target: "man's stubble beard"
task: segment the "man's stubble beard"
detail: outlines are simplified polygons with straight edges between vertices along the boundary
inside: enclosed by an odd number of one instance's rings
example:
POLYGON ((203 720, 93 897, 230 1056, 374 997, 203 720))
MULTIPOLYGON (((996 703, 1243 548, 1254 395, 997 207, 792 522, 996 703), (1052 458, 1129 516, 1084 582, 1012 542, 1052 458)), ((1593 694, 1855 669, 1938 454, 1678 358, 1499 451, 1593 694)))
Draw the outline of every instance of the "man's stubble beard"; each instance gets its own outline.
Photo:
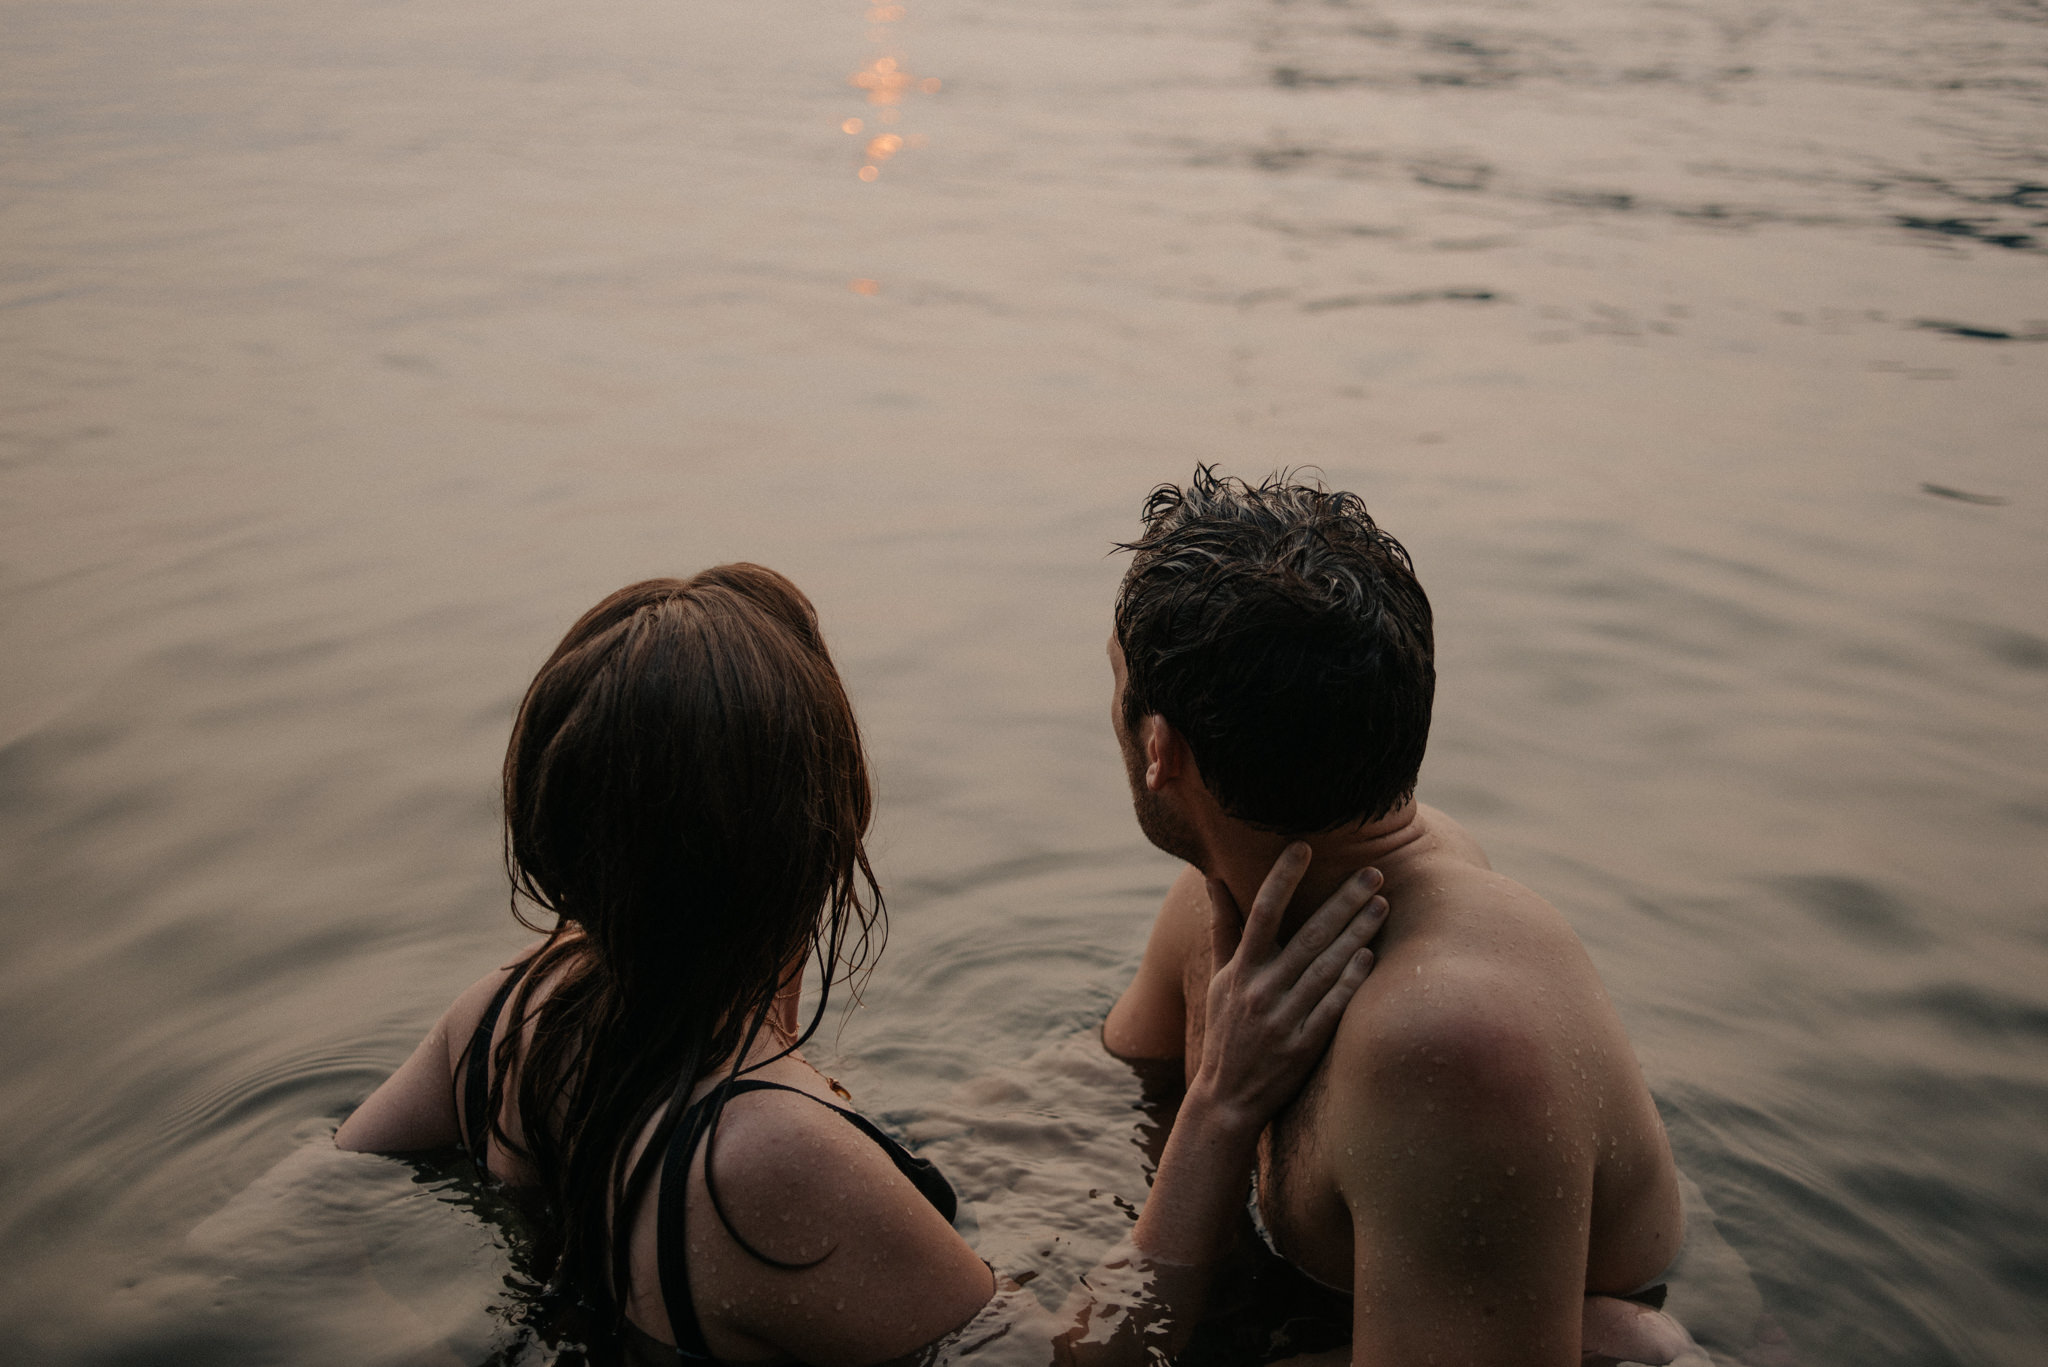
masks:
POLYGON ((1148 841, 1165 853, 1200 868, 1205 866, 1205 849, 1192 825, 1144 783, 1145 759, 1124 727, 1118 726, 1118 738, 1126 766, 1136 820, 1148 841))

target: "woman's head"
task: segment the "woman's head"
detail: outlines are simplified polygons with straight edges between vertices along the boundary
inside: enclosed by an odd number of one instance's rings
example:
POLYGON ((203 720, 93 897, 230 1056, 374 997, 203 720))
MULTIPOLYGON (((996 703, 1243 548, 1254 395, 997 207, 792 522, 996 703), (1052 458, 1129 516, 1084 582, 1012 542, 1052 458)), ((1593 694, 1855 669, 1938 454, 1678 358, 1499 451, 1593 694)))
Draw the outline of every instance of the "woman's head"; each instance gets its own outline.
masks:
POLYGON ((876 898, 861 843, 871 816, 871 791, 857 725, 808 599, 784 577, 760 566, 733 563, 681 580, 650 580, 620 589, 575 623, 535 678, 519 711, 504 769, 507 861, 517 891, 582 930, 626 1017, 683 1011, 701 1039, 766 1004, 789 962, 809 946, 820 950, 827 970, 846 951, 859 958, 876 898), (868 885, 867 905, 859 898, 856 877, 868 885))
POLYGON ((791 966, 811 950, 825 975, 812 1026, 823 1016, 833 974, 863 968, 883 902, 861 845, 873 804, 857 725, 808 601, 787 579, 758 565, 735 564, 620 589, 576 622, 534 679, 519 710, 505 764, 506 858, 515 893, 557 916, 513 997, 510 1018, 528 1029, 500 1029, 487 1080, 491 1134, 532 1164, 554 1212, 535 1261, 618 1315, 626 1302, 629 1222, 611 1214, 636 1208, 671 1128, 695 1079, 723 1065, 736 1073, 791 966), (516 1069, 520 1138, 501 1125, 504 1086, 516 1069), (632 1138, 662 1116, 639 1163, 623 1164, 632 1138))

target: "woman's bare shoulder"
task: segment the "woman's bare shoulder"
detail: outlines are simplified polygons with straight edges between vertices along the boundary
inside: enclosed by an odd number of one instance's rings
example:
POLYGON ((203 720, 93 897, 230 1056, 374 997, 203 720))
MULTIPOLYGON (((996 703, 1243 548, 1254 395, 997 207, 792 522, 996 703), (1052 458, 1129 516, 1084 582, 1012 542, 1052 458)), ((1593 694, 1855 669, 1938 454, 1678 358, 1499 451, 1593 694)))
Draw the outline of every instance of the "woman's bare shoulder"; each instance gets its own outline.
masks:
POLYGON ((825 1255, 849 1229, 857 1228, 866 1209, 916 1195, 886 1152, 844 1113, 821 1082, 813 1086, 776 1078, 784 1087, 747 1092, 729 1099, 698 1161, 700 1169, 707 1157, 714 1171, 720 1205, 733 1224, 762 1252, 781 1262, 805 1263, 825 1255))
POLYGON ((919 1348, 968 1320, 993 1292, 993 1277, 946 1220, 896 1166, 891 1156, 812 1085, 798 1091, 760 1090, 729 1100, 714 1139, 696 1155, 689 1203, 691 1283, 714 1352, 725 1332, 814 1363, 882 1361, 919 1348), (716 1207, 703 1178, 708 1165, 716 1191, 716 1207))

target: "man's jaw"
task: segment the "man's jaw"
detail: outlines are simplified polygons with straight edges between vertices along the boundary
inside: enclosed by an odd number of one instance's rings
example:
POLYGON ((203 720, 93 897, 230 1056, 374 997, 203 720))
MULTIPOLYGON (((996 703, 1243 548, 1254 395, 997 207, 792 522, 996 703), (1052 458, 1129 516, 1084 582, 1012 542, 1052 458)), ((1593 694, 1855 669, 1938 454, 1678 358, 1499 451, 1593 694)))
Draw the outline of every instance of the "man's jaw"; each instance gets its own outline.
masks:
POLYGON ((1156 848, 1209 874, 1214 862, 1198 830, 1162 796, 1151 791, 1139 780, 1133 784, 1133 807, 1141 831, 1156 848))

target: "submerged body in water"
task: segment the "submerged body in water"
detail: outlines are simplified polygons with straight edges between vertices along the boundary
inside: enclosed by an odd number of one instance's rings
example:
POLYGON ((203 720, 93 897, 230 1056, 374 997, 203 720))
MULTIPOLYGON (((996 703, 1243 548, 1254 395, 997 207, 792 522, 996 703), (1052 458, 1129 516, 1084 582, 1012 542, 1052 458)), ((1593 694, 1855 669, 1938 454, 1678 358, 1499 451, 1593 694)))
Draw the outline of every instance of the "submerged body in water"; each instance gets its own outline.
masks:
MULTIPOLYGON (((1486 874, 1476 844, 1444 814, 1422 806, 1376 837, 1374 863, 1386 871, 1393 914, 1377 945, 1376 969, 1328 1054, 1263 1136, 1255 1191, 1261 1238, 1307 1286, 1270 1272, 1262 1279, 1312 1348, 1339 1334, 1346 1344, 1330 1356, 1370 1364, 1382 1356, 1349 1357, 1356 1324, 1397 1326, 1424 1317, 1456 1333, 1475 1322, 1511 1323, 1497 1308, 1532 1276, 1516 1257, 1543 1260, 1533 1272, 1577 1313, 1573 1343, 1583 1361, 1705 1362, 1681 1326, 1662 1313, 1665 1277, 1685 1237, 1679 1186, 1664 1133, 1637 1066, 1575 939, 1552 908, 1490 874, 1479 881, 1444 864, 1486 874), (1474 1075, 1502 1065, 1574 1077, 1570 1101, 1533 1102, 1474 1087, 1474 1075), (1512 996, 1541 1008, 1541 1019, 1514 1030, 1494 1014, 1491 1037, 1444 1036, 1445 1018, 1470 1010, 1481 994, 1495 1013, 1512 996), (1576 1212, 1560 1248, 1515 1247, 1533 1204, 1576 1212), (1357 1079, 1382 1069, 1389 1052, 1408 1055, 1418 1071, 1367 1102, 1356 1097, 1357 1079), (1434 1266, 1416 1255, 1430 1247, 1393 1223, 1404 1215, 1438 1240, 1434 1266), (1476 1251, 1470 1263, 1454 1264, 1441 1257, 1445 1244, 1476 1251), (1510 1065, 1487 1054, 1510 1047, 1519 1055, 1510 1065), (1355 1217, 1362 1205, 1381 1223, 1355 1217)), ((1210 968, 1191 914, 1204 898, 1199 871, 1189 869, 1169 893, 1140 975, 1157 975, 1122 998, 1104 1029, 1111 1050, 1194 1067, 1202 1051, 1207 1016, 1197 987, 1210 968), (1171 977, 1181 986, 1177 1002, 1167 1003, 1149 989, 1171 977), (1178 1024, 1180 1051, 1164 1052, 1178 1024)), ((1241 1313, 1270 1324, 1272 1309, 1245 1304, 1241 1313)), ((1345 867, 1356 852, 1327 861, 1345 867)))
POLYGON ((1574 1367, 1583 1356, 1671 1362, 1687 1341, 1654 1307, 1620 1306, 1664 1274, 1683 1242, 1680 1190, 1668 1139, 1627 1037, 1587 956, 1562 916, 1527 889, 1492 872, 1477 841, 1413 795, 1429 734, 1435 682, 1433 614, 1405 549, 1375 523, 1358 497, 1278 474, 1256 487, 1200 467, 1187 486, 1155 489, 1117 604, 1111 709, 1141 827, 1156 846, 1191 863, 1167 896, 1137 975, 1105 1022, 1104 1041, 1116 1053, 1201 1066, 1218 1023, 1204 989, 1216 965, 1202 928, 1208 903, 1250 894, 1276 854, 1300 882, 1287 929, 1299 935, 1315 897, 1367 864, 1382 870, 1395 913, 1376 945, 1378 973, 1354 999, 1306 1089, 1277 1114, 1261 1143, 1259 1210, 1279 1252, 1316 1280, 1353 1296, 1351 1360, 1363 1367, 1425 1359, 1520 1367, 1574 1367))
POLYGON ((1140 1278, 1142 1295, 1107 1310, 1083 1279, 1061 1315, 1021 1314, 954 1228, 955 1193, 932 1168, 832 1098, 831 1083, 798 1053, 822 1019, 833 983, 860 969, 883 902, 863 848, 873 803, 858 728, 809 601, 784 577, 752 564, 626 586, 581 615, 540 670, 519 709, 504 766, 505 853, 516 897, 548 921, 540 945, 462 992, 406 1062, 342 1123, 334 1142, 346 1150, 400 1153, 464 1144, 482 1172, 533 1195, 538 1271, 587 1310, 592 1331, 643 1358, 758 1364, 868 1364, 920 1352, 1000 1306, 1007 1338, 1054 1363, 1136 1367, 1183 1340, 1200 1312, 1259 1131, 1311 1067, 1371 965, 1365 946, 1386 913, 1374 878, 1354 877, 1321 899, 1305 932, 1282 947, 1274 935, 1299 867, 1275 866, 1248 917, 1213 915, 1217 960, 1205 988, 1218 1020, 1128 1242, 1104 1266, 1140 1278), (806 961, 815 962, 821 992, 807 1028, 799 1017, 806 961))

